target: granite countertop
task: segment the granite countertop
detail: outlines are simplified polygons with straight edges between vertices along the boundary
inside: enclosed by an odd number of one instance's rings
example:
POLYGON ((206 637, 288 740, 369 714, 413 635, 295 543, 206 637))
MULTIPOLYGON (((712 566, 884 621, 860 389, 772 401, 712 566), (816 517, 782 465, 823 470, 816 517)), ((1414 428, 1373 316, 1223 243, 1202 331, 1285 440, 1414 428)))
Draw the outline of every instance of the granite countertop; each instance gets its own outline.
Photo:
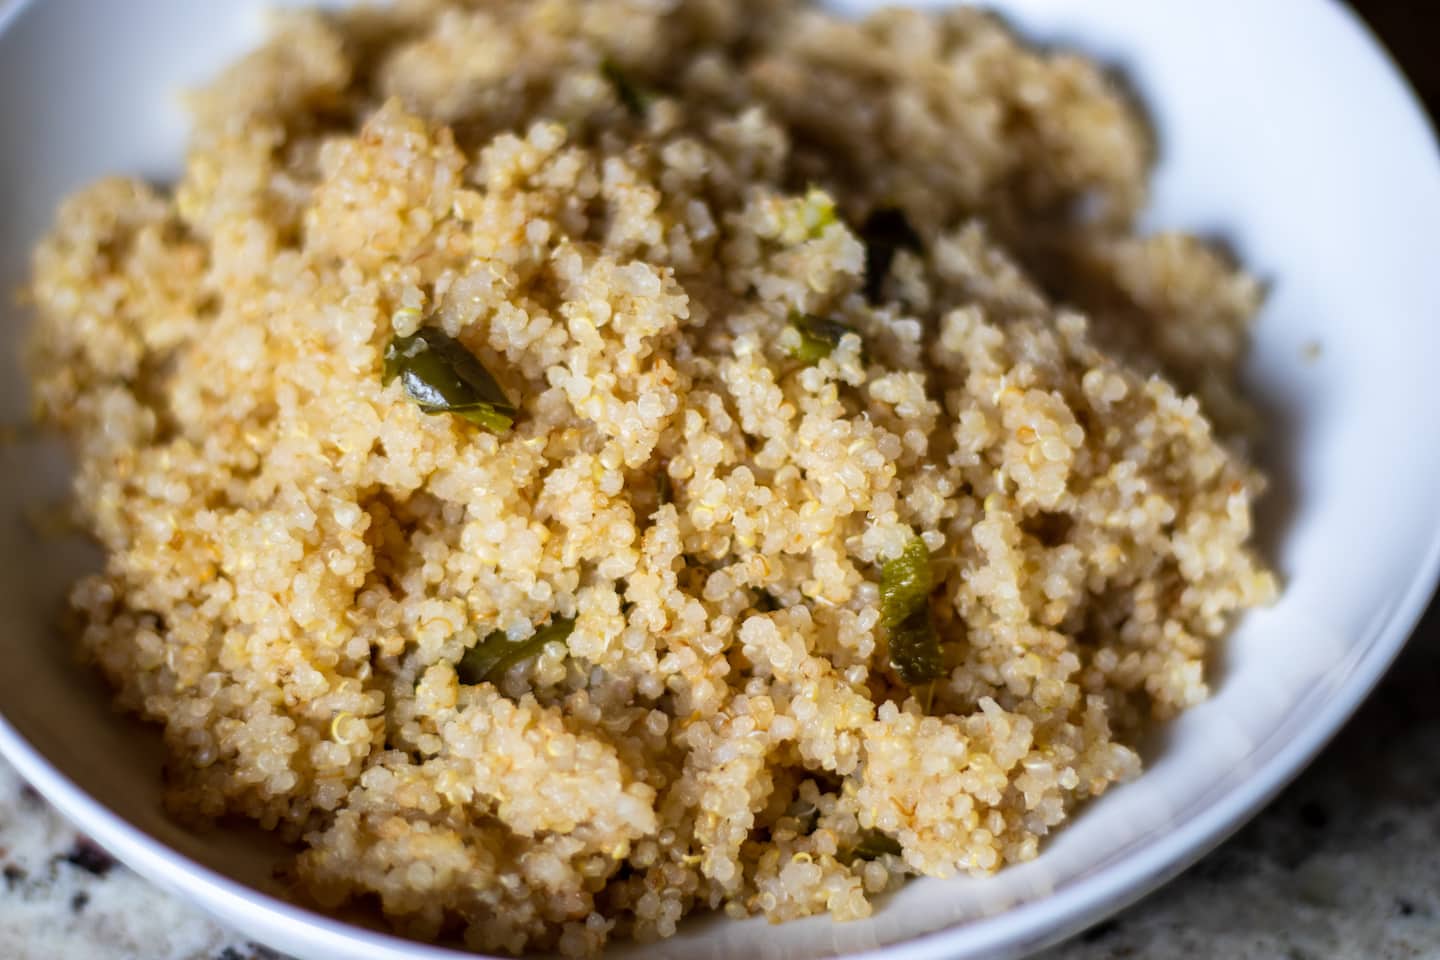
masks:
MULTIPOLYGON (((1440 694, 1440 603, 1435 603, 1387 679, 1318 761, 1247 827, 1175 881, 1119 915, 1042 954, 1039 960, 1107 960, 1157 958, 1168 960, 1401 960, 1440 957, 1440 694)), ((280 960, 273 952, 254 946, 116 863, 66 823, 0 760, 0 956, 12 960, 280 960)), ((1432 56, 1437 12, 1422 13, 1404 0, 1356 0, 1355 5, 1389 44, 1434 113, 1440 102, 1440 60, 1432 56)))

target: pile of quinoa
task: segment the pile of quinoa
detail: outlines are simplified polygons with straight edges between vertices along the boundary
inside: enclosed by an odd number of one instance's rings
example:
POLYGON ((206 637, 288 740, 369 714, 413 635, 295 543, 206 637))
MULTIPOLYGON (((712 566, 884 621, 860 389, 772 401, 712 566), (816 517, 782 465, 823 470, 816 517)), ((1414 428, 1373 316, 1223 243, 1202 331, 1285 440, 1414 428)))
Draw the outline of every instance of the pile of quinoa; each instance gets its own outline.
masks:
POLYGON ((1135 234, 1152 148, 1139 114, 1100 69, 1079 57, 1031 51, 985 13, 888 11, 851 23, 789 0, 417 0, 382 9, 284 15, 269 42, 192 97, 194 130, 182 177, 169 188, 109 178, 68 198, 34 257, 31 365, 38 415, 73 441, 79 514, 108 557, 71 595, 83 649, 114 686, 119 707, 161 726, 169 752, 167 804, 180 817, 249 817, 295 842, 294 896, 327 907, 374 901, 401 932, 492 951, 590 953, 612 938, 666 938, 686 914, 863 917, 906 877, 988 873, 1029 858, 1078 805, 1141 771, 1134 745, 1150 727, 1207 696, 1204 663, 1239 611, 1272 598, 1277 583, 1247 544, 1262 478, 1244 456, 1255 422, 1234 381, 1259 286, 1195 238, 1135 234), (517 410, 503 432, 422 408, 382 372, 387 345, 424 327, 440 329, 484 365, 517 410), (919 537, 934 579, 927 610, 944 659, 939 679, 909 685, 892 665, 880 591, 883 569, 919 537), (516 641, 563 617, 573 632, 477 684, 456 673, 467 649, 497 630, 516 641), (799 359, 802 317, 849 327, 826 356, 799 359), (911 233, 899 244, 866 236, 878 214, 911 233))

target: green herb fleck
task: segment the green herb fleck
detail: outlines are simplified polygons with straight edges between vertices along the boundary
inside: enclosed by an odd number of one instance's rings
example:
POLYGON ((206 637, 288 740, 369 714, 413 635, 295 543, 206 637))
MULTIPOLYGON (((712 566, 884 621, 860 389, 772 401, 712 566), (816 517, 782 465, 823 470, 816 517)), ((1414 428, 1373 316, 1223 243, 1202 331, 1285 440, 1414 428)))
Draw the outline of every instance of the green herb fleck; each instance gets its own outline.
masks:
POLYGON ((903 850, 897 840, 878 830, 872 830, 865 833, 848 852, 848 860, 852 862, 856 860, 873 861, 883 855, 901 856, 903 850))
POLYGON ((653 93, 634 82, 614 61, 607 59, 601 63, 601 73, 612 86, 618 99, 632 115, 638 118, 644 116, 650 103, 653 99, 653 93))
POLYGON ((558 618, 525 639, 514 641, 502 630, 493 631, 467 650, 455 668, 461 683, 474 684, 496 680, 511 667, 523 660, 536 655, 550 642, 565 641, 573 630, 575 623, 574 618, 558 618))
POLYGON ((386 348, 382 381, 387 384, 398 377, 407 396, 429 414, 451 413, 500 435, 511 429, 518 412, 509 401, 493 377, 467 349, 436 327, 424 327, 411 336, 393 338, 386 348))
POLYGON ((833 198, 818 186, 812 184, 807 187, 802 212, 808 238, 813 239, 822 236, 826 228, 837 222, 838 216, 833 198))
POLYGON ((881 621, 888 634, 890 664, 905 684, 916 685, 944 676, 944 667, 939 640, 931 616, 928 598, 934 586, 928 549, 922 539, 916 537, 907 543, 901 554, 883 565, 880 578, 881 621))
POLYGON ((799 334, 799 343, 792 351, 792 356, 806 364, 813 365, 831 354, 846 334, 857 333, 854 329, 839 322, 802 313, 793 312, 790 319, 790 324, 799 334))
POLYGON ((866 261, 864 290, 867 297, 873 304, 881 299, 884 283, 888 275, 897 252, 902 249, 919 250, 922 246, 922 240, 903 212, 897 208, 881 208, 872 213, 861 229, 860 236, 866 248, 866 261))
POLYGON ((882 566, 880 588, 883 621, 887 627, 897 626, 922 607, 934 586, 928 547, 920 537, 913 537, 905 546, 900 555, 888 561, 882 566))

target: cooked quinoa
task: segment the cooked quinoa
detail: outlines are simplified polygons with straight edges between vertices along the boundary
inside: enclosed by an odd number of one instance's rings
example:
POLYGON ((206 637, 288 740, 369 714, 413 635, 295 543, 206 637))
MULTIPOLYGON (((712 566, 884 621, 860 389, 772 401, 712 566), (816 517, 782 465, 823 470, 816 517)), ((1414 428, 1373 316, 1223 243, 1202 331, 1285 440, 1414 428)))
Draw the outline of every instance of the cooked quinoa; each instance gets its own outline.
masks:
POLYGON ((689 912, 862 918, 905 877, 988 873, 1029 858, 1078 805, 1141 771, 1134 745, 1149 727, 1206 697, 1205 661, 1238 612, 1273 597, 1277 584, 1247 543, 1262 478, 1244 457, 1254 422, 1234 380, 1259 286, 1195 238, 1135 234, 1151 154, 1146 129, 1129 101, 1093 63, 1028 49, 985 13, 885 11, 857 24, 797 2, 757 0, 417 0, 391 8, 285 15, 268 43, 193 97, 194 130, 183 174, 171 187, 109 178, 68 199, 34 257, 32 370, 38 414, 74 442, 77 508, 108 557, 71 595, 84 649, 116 688, 118 705, 164 728, 169 808, 184 818, 249 817, 295 842, 294 895, 327 908, 372 895, 400 932, 495 951, 595 952, 610 938, 666 938, 689 912), (510 426, 425 407, 385 358, 419 332, 474 358, 514 409, 510 426), (914 641, 935 660, 911 676, 899 646, 914 641), (905 593, 886 579, 916 560, 905 593), (516 655, 473 667, 487 645, 516 655))

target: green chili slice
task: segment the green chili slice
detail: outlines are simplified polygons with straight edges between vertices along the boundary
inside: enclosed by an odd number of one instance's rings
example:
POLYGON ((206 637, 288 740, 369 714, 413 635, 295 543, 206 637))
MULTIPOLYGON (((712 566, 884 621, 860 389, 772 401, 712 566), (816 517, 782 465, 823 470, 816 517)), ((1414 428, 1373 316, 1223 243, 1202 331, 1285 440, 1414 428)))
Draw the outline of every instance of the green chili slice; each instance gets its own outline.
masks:
POLYGON ((928 606, 916 611, 899 624, 890 628, 888 638, 890 664, 904 683, 913 686, 938 679, 945 673, 939 639, 930 616, 928 606))
POLYGON ((864 291, 869 301, 875 303, 881 299, 884 284, 896 255, 900 249, 920 250, 922 246, 922 239, 899 208, 881 208, 872 213, 861 228, 860 237, 866 248, 866 259, 864 291))
POLYGON ((884 563, 881 570, 880 590, 883 621, 888 628, 897 626, 922 607, 934 586, 928 547, 920 537, 913 537, 905 546, 900 555, 884 563))
POLYGON ((907 685, 915 685, 939 678, 945 674, 939 639, 931 617, 928 598, 934 586, 928 547, 917 536, 909 541, 899 556, 882 565, 880 582, 881 620, 888 634, 890 665, 907 685))
POLYGON ((790 319, 790 324, 799 334, 799 344, 791 351, 794 357, 806 364, 813 365, 831 354, 846 334, 857 332, 853 328, 835 321, 798 312, 793 312, 790 319))
POLYGON ((498 434, 505 433, 513 425, 517 412, 493 377, 465 347, 436 327, 425 327, 410 336, 394 338, 386 347, 382 382, 387 384, 398 377, 406 396, 429 414, 450 413, 498 434))
POLYGON ((523 640, 511 640, 504 630, 493 631, 467 650, 456 667, 456 673, 462 683, 473 684, 496 680, 511 667, 523 660, 536 655, 549 643, 566 640, 575 626, 574 618, 558 618, 523 640))

